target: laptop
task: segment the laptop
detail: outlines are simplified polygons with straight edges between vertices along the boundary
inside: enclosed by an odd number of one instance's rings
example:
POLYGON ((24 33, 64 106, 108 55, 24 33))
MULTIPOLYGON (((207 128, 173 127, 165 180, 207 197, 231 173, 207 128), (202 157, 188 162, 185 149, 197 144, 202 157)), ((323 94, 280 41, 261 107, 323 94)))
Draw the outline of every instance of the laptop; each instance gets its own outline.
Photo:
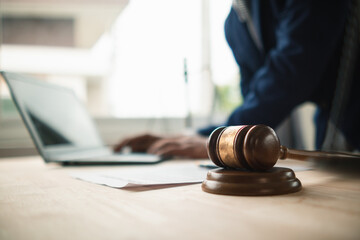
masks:
POLYGON ((7 84, 14 102, 26 126, 39 153, 46 162, 59 162, 65 164, 142 164, 157 163, 164 160, 162 157, 154 155, 142 153, 130 153, 124 154, 118 153, 114 153, 109 147, 105 146, 95 125, 93 120, 88 113, 84 105, 81 103, 72 90, 25 76, 14 73, 6 72, 0 72, 7 84))

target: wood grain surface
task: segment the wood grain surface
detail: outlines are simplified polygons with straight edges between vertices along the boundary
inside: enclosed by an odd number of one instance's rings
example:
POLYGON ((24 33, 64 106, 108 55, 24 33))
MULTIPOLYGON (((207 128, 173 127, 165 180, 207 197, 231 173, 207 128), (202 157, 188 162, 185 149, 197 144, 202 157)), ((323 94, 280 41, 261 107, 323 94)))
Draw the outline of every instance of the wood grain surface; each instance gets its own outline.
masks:
MULTIPOLYGON (((247 197, 218 195, 202 192, 200 184, 165 187, 148 187, 129 189, 115 189, 78 180, 70 176, 71 172, 88 171, 95 171, 119 168, 131 168, 137 166, 121 166, 103 167, 97 166, 65 167, 55 164, 44 164, 40 157, 0 159, 0 239, 62 239, 187 239, 334 239, 360 239, 360 176, 320 170, 297 171, 296 175, 302 183, 303 189, 299 192, 287 195, 258 197, 247 197)), ((161 164, 176 164, 180 161, 170 161, 161 164)))

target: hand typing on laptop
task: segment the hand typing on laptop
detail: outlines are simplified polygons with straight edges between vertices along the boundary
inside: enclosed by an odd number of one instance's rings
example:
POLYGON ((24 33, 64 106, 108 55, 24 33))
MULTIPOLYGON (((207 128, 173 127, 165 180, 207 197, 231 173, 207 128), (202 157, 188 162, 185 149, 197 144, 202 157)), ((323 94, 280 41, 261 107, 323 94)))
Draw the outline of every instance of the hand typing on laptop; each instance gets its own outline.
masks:
POLYGON ((196 135, 192 136, 161 137, 156 135, 148 134, 144 134, 133 137, 127 138, 115 146, 114 151, 120 151, 126 147, 130 147, 134 152, 145 152, 161 156, 168 157, 178 157, 199 159, 203 158, 207 158, 207 154, 206 145, 207 138, 205 137, 196 135))
MULTIPOLYGON (((104 144, 93 120, 82 103, 70 89, 14 73, 0 72, 0 78, 6 81, 15 104, 40 154, 46 162, 58 162, 64 164, 147 164, 157 163, 165 159, 157 155, 136 153, 134 154, 115 154, 104 144)), ((146 142, 140 142, 137 144, 132 144, 134 150, 145 152, 150 143, 157 139, 145 138, 150 140, 147 146, 146 142), (142 146, 144 149, 136 149, 135 146, 142 146)))

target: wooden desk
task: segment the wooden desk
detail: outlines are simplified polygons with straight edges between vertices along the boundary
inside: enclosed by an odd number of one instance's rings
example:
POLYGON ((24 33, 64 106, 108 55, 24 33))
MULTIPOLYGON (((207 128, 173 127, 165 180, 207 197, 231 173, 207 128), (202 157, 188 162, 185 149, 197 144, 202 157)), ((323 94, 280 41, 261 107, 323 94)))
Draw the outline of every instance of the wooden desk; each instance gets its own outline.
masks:
POLYGON ((68 175, 75 171, 104 170, 110 167, 64 167, 54 164, 44 164, 40 157, 27 158, 0 159, 0 239, 135 239, 286 239, 360 239, 360 178, 315 170, 299 172, 295 173, 303 185, 303 191, 294 194, 266 197, 240 197, 215 195, 202 192, 199 184, 159 189, 131 191, 110 188, 74 179, 68 175))

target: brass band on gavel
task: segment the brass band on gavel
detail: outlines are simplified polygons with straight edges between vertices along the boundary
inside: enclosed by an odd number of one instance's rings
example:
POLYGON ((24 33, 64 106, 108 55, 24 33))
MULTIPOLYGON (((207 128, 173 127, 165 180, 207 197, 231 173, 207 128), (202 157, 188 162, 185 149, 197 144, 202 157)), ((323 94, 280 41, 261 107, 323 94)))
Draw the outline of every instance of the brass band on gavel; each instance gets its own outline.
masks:
POLYGON ((280 155, 280 142, 276 134, 272 128, 264 125, 243 125, 239 126, 220 127, 211 134, 208 141, 208 153, 211 160, 217 165, 221 167, 236 168, 245 168, 251 170, 265 170, 274 166, 280 155))
POLYGON ((239 126, 220 127, 214 130, 208 139, 207 148, 209 157, 217 166, 225 168, 244 169, 259 171, 263 171, 272 168, 276 163, 278 159, 283 159, 290 158, 298 160, 331 160, 335 159, 356 161, 360 161, 360 155, 356 154, 337 152, 308 151, 302 150, 289 149, 284 146, 280 145, 280 140, 273 129, 264 125, 243 125, 239 126))

